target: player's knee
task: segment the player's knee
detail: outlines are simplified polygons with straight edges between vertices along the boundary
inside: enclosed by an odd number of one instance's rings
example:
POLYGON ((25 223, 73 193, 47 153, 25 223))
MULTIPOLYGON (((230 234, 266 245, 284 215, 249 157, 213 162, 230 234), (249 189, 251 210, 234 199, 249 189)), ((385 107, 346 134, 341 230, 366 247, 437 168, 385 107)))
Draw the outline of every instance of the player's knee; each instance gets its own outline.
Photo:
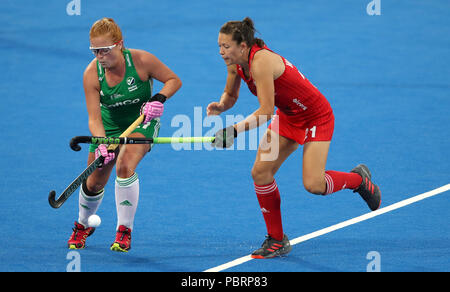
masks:
POLYGON ((116 170, 117 176, 123 178, 127 178, 131 176, 134 172, 134 168, 129 164, 122 160, 121 162, 116 164, 116 170))
POLYGON ((89 196, 94 196, 96 195, 104 189, 104 185, 100 183, 96 182, 94 182, 87 180, 89 181, 84 181, 83 185, 82 183, 82 188, 84 193, 89 196))
POLYGON ((319 178, 304 178, 303 183, 305 190, 312 194, 318 195, 322 195, 325 193, 326 189, 326 184, 324 180, 319 178))
POLYGON ((253 166, 251 173, 254 183, 258 185, 264 185, 273 182, 273 174, 271 170, 265 169, 261 167, 255 166, 253 166))

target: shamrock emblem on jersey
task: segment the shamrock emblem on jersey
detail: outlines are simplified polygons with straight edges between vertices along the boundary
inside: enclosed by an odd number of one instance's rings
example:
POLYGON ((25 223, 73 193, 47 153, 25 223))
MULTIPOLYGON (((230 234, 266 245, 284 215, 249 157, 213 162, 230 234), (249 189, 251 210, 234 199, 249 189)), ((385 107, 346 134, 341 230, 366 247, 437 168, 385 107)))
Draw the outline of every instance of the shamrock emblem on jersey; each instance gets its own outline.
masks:
POLYGON ((126 81, 129 87, 130 86, 131 86, 135 84, 135 80, 134 77, 128 77, 126 81))

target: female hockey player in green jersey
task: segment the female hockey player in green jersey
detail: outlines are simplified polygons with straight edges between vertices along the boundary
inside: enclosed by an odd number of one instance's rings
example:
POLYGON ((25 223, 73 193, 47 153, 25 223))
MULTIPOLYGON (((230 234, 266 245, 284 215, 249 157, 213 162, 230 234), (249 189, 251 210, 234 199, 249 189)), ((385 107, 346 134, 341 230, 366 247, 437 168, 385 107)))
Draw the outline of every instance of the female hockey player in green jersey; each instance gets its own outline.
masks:
MULTIPOLYGON (((92 136, 118 136, 142 114, 146 115, 144 121, 132 133, 129 137, 144 137, 149 138, 158 136, 160 124, 159 118, 162 114, 164 109, 163 103, 174 94, 181 86, 181 81, 175 73, 153 55, 146 51, 125 48, 120 28, 112 18, 102 18, 94 23, 90 31, 90 48, 95 56, 84 72, 83 81, 89 120, 89 128, 92 136), (164 84, 159 93, 152 96, 152 82, 153 78, 164 84)), ((116 164, 115 195, 117 214, 117 224, 115 240, 111 246, 111 250, 126 252, 131 248, 131 233, 139 197, 139 179, 135 170, 138 164, 150 150, 151 146, 147 144, 133 145, 123 145, 114 152, 107 152, 107 145, 91 145, 88 157, 89 164, 100 155, 105 158, 103 166, 95 171, 83 184, 79 192, 79 215, 68 243, 69 249, 80 249, 85 247, 86 238, 94 232, 95 228, 87 226, 88 218, 96 212, 102 201, 105 187, 113 168, 116 164)))

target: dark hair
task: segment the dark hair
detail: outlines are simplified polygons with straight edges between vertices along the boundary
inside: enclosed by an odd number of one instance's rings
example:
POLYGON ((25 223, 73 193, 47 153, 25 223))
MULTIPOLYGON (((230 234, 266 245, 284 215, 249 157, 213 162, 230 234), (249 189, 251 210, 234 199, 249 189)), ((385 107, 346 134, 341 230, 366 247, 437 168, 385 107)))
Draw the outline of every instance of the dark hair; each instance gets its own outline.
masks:
POLYGON ((232 40, 236 41, 238 45, 244 41, 250 48, 256 43, 259 47, 263 47, 265 43, 262 39, 256 38, 254 36, 256 31, 253 21, 248 16, 241 21, 229 21, 222 26, 219 32, 228 35, 232 35, 232 40))

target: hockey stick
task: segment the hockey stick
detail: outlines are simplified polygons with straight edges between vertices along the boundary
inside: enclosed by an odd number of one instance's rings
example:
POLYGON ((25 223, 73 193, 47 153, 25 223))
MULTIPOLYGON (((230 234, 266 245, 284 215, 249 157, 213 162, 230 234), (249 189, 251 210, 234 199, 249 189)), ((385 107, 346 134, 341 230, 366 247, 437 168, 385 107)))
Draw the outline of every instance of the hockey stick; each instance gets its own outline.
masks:
POLYGON ((214 142, 215 137, 168 137, 146 138, 138 138, 134 137, 130 138, 126 137, 107 137, 85 136, 76 136, 71 139, 70 144, 71 149, 75 151, 81 151, 80 143, 97 144, 108 144, 112 145, 125 144, 160 144, 183 143, 210 143, 214 142))
MULTIPOLYGON (((56 200, 56 192, 53 190, 49 193, 48 200, 51 207, 55 208, 59 208, 72 194, 83 182, 85 180, 103 163, 103 156, 100 156, 92 162, 62 193, 56 200)), ((144 115, 142 115, 136 119, 119 137, 125 137, 131 134, 136 128, 138 126, 142 123, 144 119, 144 115)), ((111 144, 108 148, 109 151, 114 151, 118 146, 118 144, 111 144)))

